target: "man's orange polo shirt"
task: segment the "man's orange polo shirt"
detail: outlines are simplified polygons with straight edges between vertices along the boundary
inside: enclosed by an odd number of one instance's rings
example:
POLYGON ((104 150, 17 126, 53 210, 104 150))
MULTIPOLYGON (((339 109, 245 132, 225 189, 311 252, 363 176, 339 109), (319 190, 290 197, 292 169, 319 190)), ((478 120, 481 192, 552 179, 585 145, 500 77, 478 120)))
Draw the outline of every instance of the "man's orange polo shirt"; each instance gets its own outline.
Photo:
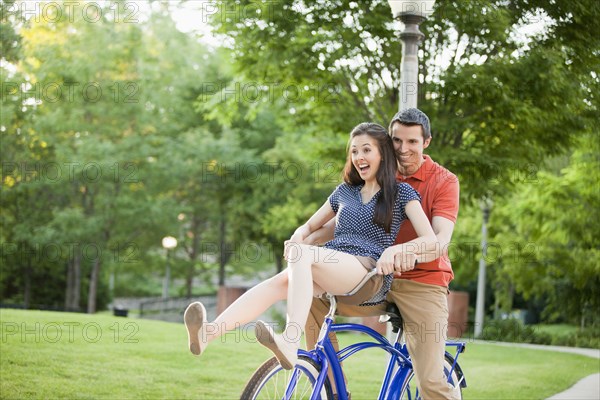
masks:
MULTIPOLYGON (((459 183, 457 177, 452 173, 432 160, 429 156, 424 155, 424 162, 415 174, 405 178, 400 175, 396 176, 398 181, 408 183, 420 194, 422 207, 430 223, 434 216, 444 217, 455 223, 457 219, 459 204, 459 183)), ((454 276, 446 248, 440 258, 428 263, 419 263, 414 270, 404 272, 395 278, 407 279, 423 283, 447 287, 454 276)), ((402 224, 394 244, 404 243, 414 239, 418 236, 408 218, 402 224)))

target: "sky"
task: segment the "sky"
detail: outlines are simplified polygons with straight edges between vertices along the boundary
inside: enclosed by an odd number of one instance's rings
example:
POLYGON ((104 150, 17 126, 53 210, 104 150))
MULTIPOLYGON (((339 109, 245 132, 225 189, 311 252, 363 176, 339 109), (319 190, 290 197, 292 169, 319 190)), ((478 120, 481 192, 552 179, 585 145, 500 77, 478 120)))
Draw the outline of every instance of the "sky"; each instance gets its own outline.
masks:
MULTIPOLYGON (((220 47, 223 43, 223 38, 219 38, 214 35, 208 22, 213 15, 218 11, 217 4, 214 0, 189 0, 177 6, 176 2, 161 1, 151 2, 144 0, 125 0, 125 10, 121 11, 122 15, 117 14, 116 7, 111 7, 115 0, 64 0, 64 4, 70 4, 79 13, 86 13, 89 18, 93 18, 94 11, 107 6, 112 10, 113 17, 138 21, 146 19, 152 7, 158 9, 169 3, 169 9, 178 29, 183 32, 195 33, 198 37, 199 41, 212 48, 220 47)), ((549 18, 543 15, 532 15, 512 32, 511 36, 513 40, 523 45, 520 51, 527 50, 528 46, 534 36, 548 29, 552 22, 549 18)), ((17 3, 16 7, 19 7, 27 17, 46 15, 49 19, 53 12, 62 12, 57 9, 58 2, 46 0, 42 1, 23 0, 17 3)), ((235 13, 238 18, 254 15, 258 12, 266 12, 270 10, 264 6, 245 6, 247 7, 233 9, 230 13, 235 13)), ((435 61, 442 71, 449 65, 455 49, 445 49, 444 53, 435 61)), ((400 22, 396 21, 394 25, 399 32, 402 28, 400 22)), ((485 59, 469 61, 473 63, 483 63, 485 59)), ((461 44, 457 37, 456 45, 460 51, 461 44)), ((391 10, 390 8, 390 21, 392 21, 391 10)))
MULTIPOLYGON (((146 0, 125 0, 125 9, 119 17, 123 19, 142 20, 147 16, 151 8, 159 8, 168 3, 173 18, 176 22, 178 29, 184 32, 193 32, 199 35, 201 41, 214 47, 219 46, 222 39, 217 39, 212 33, 208 20, 218 11, 217 4, 214 0, 189 0, 177 7, 177 2, 160 1, 150 2, 146 0)), ((513 34, 513 39, 526 44, 532 36, 545 30, 552 22, 549 17, 538 14, 529 16, 528 20, 516 28, 513 34)), ((21 0, 16 3, 15 7, 18 7, 28 17, 35 15, 51 15, 52 11, 62 11, 58 8, 59 2, 47 0, 21 0)), ((89 16, 93 16, 95 10, 108 5, 110 9, 117 10, 110 5, 115 4, 115 0, 64 0, 63 11, 65 7, 75 7, 76 12, 85 13, 89 16)), ((242 18, 246 15, 250 17, 258 12, 269 12, 269 6, 249 6, 235 8, 230 12, 236 14, 238 18, 242 18)), ((395 25, 400 30, 400 23, 395 25)), ((112 11, 116 17, 118 12, 112 11)), ((390 21, 392 19, 390 8, 390 21)), ((273 5, 275 0, 271 0, 273 5)))

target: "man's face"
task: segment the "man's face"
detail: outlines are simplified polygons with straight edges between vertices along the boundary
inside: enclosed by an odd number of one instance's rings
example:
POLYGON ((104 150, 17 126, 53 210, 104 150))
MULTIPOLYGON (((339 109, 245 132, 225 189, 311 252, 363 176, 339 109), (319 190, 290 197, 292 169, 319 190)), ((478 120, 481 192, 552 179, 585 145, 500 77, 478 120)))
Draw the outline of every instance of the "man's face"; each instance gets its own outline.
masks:
POLYGON ((423 162, 423 151, 430 144, 431 137, 424 141, 422 131, 421 125, 410 126, 406 126, 397 122, 392 125, 392 138, 398 162, 400 175, 409 176, 414 174, 419 168, 423 162))

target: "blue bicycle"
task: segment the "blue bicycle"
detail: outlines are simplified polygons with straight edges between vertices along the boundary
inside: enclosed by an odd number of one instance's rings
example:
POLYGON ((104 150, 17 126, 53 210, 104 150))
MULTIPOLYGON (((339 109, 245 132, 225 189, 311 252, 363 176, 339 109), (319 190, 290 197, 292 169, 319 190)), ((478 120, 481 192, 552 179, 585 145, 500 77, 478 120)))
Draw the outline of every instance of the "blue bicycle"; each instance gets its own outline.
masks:
MULTIPOLYGON (((341 324, 333 324, 336 307, 335 296, 327 295, 331 305, 320 332, 317 344, 312 351, 299 350, 298 365, 292 370, 286 370, 281 367, 275 357, 264 362, 253 374, 241 395, 241 399, 309 399, 313 400, 324 399, 330 400, 335 398, 332 389, 334 384, 340 400, 347 400, 347 389, 342 372, 341 362, 361 351, 372 348, 382 349, 390 355, 389 360, 378 397, 381 400, 391 400, 402 399, 406 400, 421 399, 414 377, 412 363, 403 339, 402 322, 399 312, 395 304, 389 304, 386 311, 393 328, 393 332, 398 333, 393 344, 376 331, 363 325, 349 323, 341 324), (350 345, 336 352, 329 338, 329 332, 358 332, 370 336, 375 342, 361 342, 350 345), (328 375, 330 368, 334 378, 332 383, 328 375)), ((465 342, 447 341, 446 346, 455 348, 454 355, 446 351, 444 370, 448 383, 451 387, 455 398, 462 399, 462 388, 466 387, 466 380, 457 360, 466 347, 465 342)))

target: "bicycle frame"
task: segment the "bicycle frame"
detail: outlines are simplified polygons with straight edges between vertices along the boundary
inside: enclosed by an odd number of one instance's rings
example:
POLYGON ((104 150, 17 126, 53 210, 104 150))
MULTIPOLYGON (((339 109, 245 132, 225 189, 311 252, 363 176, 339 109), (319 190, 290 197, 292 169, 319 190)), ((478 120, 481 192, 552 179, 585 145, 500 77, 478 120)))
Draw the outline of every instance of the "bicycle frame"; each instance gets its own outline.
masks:
MULTIPOLYGON (((320 391, 327 377, 329 369, 331 369, 339 400, 347 400, 347 390, 341 366, 341 362, 357 352, 370 348, 379 348, 389 353, 390 357, 377 400, 398 399, 403 389, 403 385, 413 368, 407 349, 399 340, 401 333, 398 333, 393 344, 382 335, 374 330, 366 326, 352 323, 334 324, 333 322, 336 303, 335 299, 331 299, 332 304, 329 313, 326 317, 321 329, 315 349, 309 351, 299 350, 299 355, 307 356, 322 367, 316 381, 313 386, 313 391, 310 400, 318 400, 320 391), (342 332, 340 331, 363 333, 373 338, 376 342, 361 342, 350 345, 336 352, 329 338, 329 332, 342 332)), ((454 355, 447 353, 454 361, 448 376, 451 376, 455 368, 460 381, 453 384, 466 387, 463 374, 457 363, 458 355, 464 351, 465 343, 450 341, 445 345, 457 347, 454 355)), ((288 385, 288 393, 286 393, 285 398, 289 397, 295 385, 288 385)), ((297 380, 299 372, 295 371, 289 382, 297 380)))

